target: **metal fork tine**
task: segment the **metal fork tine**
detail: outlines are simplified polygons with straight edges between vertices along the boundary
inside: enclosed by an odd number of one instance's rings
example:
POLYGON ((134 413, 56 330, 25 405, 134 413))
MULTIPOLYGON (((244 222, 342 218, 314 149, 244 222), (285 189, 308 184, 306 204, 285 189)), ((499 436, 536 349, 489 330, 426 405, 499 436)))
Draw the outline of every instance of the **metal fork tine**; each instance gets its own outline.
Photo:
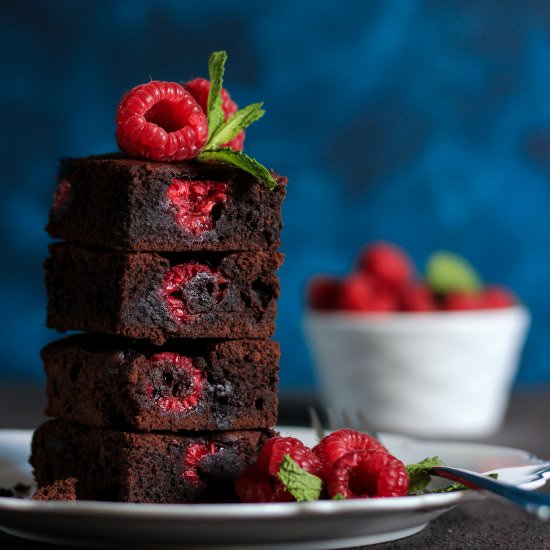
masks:
POLYGON ((328 426, 329 430, 333 431, 338 429, 340 427, 336 416, 332 409, 328 408, 326 410, 327 414, 328 426))
POLYGON ((360 423, 361 430, 365 432, 378 440, 379 436, 376 430, 372 428, 367 420, 363 410, 360 407, 357 411, 357 417, 360 423))
POLYGON ((316 433, 319 440, 323 438, 325 434, 324 428, 319 416, 316 410, 312 405, 308 408, 311 424, 316 433))
POLYGON ((351 417, 346 409, 342 409, 341 414, 344 425, 349 428, 354 428, 354 423, 351 417))

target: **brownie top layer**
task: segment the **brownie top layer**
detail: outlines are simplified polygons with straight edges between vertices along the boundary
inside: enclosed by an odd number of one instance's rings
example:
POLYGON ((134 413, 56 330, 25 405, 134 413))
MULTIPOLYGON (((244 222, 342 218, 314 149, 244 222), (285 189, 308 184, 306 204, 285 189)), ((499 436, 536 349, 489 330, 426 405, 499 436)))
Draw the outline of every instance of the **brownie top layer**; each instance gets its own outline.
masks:
POLYGON ((67 159, 63 161, 51 211, 46 229, 52 237, 96 248, 132 251, 228 251, 275 250, 280 246, 281 216, 281 205, 286 193, 286 178, 272 173, 279 186, 272 190, 248 173, 226 165, 191 161, 176 163, 166 163, 135 159, 114 155, 77 159, 67 159))
MULTIPOLYGON (((228 180, 236 176, 251 176, 236 167, 219 163, 208 163, 191 160, 176 162, 161 162, 148 159, 142 159, 129 157, 121 153, 108 153, 100 155, 93 155, 86 157, 70 157, 61 159, 61 173, 77 164, 94 163, 92 164, 113 163, 128 167, 145 168, 152 171, 163 170, 167 170, 186 178, 191 179, 199 179, 204 178, 211 179, 228 180)), ((277 174, 272 170, 270 170, 275 180, 279 186, 285 187, 287 184, 287 178, 277 174)))

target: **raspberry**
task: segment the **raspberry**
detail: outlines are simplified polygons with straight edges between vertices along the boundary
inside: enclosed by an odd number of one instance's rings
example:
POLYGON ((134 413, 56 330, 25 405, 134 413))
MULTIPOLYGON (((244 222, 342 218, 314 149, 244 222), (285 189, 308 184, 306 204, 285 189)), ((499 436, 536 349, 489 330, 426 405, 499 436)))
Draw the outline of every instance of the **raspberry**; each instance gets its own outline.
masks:
POLYGON ((257 460, 236 483, 236 492, 242 502, 289 502, 295 500, 291 494, 287 492, 278 477, 280 465, 285 455, 289 455, 301 467, 310 473, 317 475, 321 467, 321 463, 315 454, 299 440, 291 437, 277 437, 267 440, 259 454, 257 460))
POLYGON ((331 433, 323 438, 313 449, 314 454, 318 457, 322 466, 319 476, 326 480, 329 473, 335 463, 343 456, 350 452, 359 451, 365 451, 386 450, 379 441, 366 433, 353 430, 348 428, 344 428, 331 433))
POLYGON ((337 305, 339 309, 354 311, 367 311, 372 303, 374 295, 374 286, 371 279, 360 273, 356 273, 347 277, 341 282, 337 298, 337 305))
POLYGON ((327 489, 329 497, 334 497, 339 494, 343 495, 346 499, 355 498, 384 497, 406 496, 409 485, 409 479, 404 464, 399 460, 382 449, 371 451, 360 450, 351 452, 344 455, 335 463, 330 472, 327 481, 327 489))
POLYGON ((70 182, 66 178, 62 178, 58 183, 55 192, 54 191, 53 210, 56 212, 63 208, 67 206, 71 198, 72 194, 72 186, 70 182))
POLYGON ((171 315, 180 322, 188 321, 194 315, 208 312, 223 299, 227 286, 227 281, 219 274, 206 265, 193 262, 175 266, 166 272, 163 286, 161 291, 171 315))
POLYGON ((146 389, 147 395, 157 403, 161 411, 165 413, 181 413, 196 406, 205 380, 201 371, 194 366, 193 359, 170 352, 163 352, 151 356, 148 361, 151 365, 158 369, 172 367, 176 372, 176 377, 170 372, 163 372, 163 379, 159 381, 159 389, 149 385, 146 389), (178 374, 181 378, 181 374, 185 374, 188 379, 182 383, 178 381, 178 374))
POLYGON ((442 304, 442 309, 455 311, 468 310, 474 310, 482 308, 479 294, 460 291, 451 292, 444 297, 442 304))
POLYGON ((397 297, 392 289, 382 281, 377 281, 362 273, 355 273, 345 278, 341 283, 338 294, 337 303, 339 309, 351 311, 379 312, 397 311, 398 303, 397 297))
POLYGON ((330 310, 336 308, 340 283, 338 280, 325 277, 315 277, 309 282, 308 289, 308 302, 311 308, 318 310, 330 310))
POLYGON ((120 148, 129 154, 160 161, 177 161, 195 157, 206 143, 208 132, 206 115, 190 93, 182 85, 172 82, 152 81, 145 84, 138 85, 124 95, 119 104, 116 116, 116 139, 120 148))
POLYGON ((516 297, 506 288, 498 286, 487 286, 482 293, 481 298, 481 307, 486 308, 505 308, 513 306, 517 303, 516 297))
POLYGON ((185 450, 183 463, 182 476, 186 482, 192 485, 198 485, 202 482, 198 470, 198 466, 204 457, 217 453, 220 449, 213 443, 208 444, 200 443, 189 445, 185 450))
POLYGON ((310 473, 316 476, 321 467, 320 461, 313 451, 296 438, 290 437, 276 437, 268 440, 258 455, 257 464, 259 469, 276 478, 278 474, 281 463, 285 455, 289 455, 301 467, 310 473))
MULTIPOLYGON (((190 93, 201 107, 205 113, 207 113, 208 103, 208 96, 210 89, 210 81, 203 78, 197 78, 184 84, 184 88, 190 93)), ((222 105, 222 109, 225 115, 224 118, 226 120, 239 109, 237 105, 231 98, 227 90, 222 88, 221 93, 222 105)), ((245 131, 242 131, 228 143, 222 147, 230 147, 235 150, 241 151, 243 147, 245 135, 245 131)))
POLYGON ((408 285, 401 290, 400 295, 400 305, 402 310, 414 312, 429 311, 433 311, 437 309, 437 305, 430 289, 427 285, 420 283, 408 285))
POLYGON ((275 492, 274 485, 271 477, 263 472, 262 473, 254 463, 244 475, 237 479, 235 487, 235 491, 241 502, 248 503, 255 503, 272 502, 275 492))
POLYGON ((175 179, 167 190, 167 197, 170 204, 174 209, 177 223, 196 237, 213 228, 215 220, 219 215, 219 210, 227 199, 227 184, 223 182, 207 181, 190 181, 175 179))
POLYGON ((370 275, 374 278, 383 282, 392 287, 400 287, 411 279, 414 270, 410 260, 406 254, 399 248, 386 242, 379 242, 370 245, 361 253, 358 262, 358 266, 359 270, 370 275))

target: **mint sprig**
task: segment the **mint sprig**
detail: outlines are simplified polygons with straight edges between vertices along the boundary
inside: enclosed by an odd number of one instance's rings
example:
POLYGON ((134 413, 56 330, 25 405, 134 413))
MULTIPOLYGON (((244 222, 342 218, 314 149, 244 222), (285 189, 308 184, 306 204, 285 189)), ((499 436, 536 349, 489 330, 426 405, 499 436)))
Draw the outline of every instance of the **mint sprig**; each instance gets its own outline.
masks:
POLYGON ((210 87, 207 104, 208 108, 207 118, 208 124, 208 133, 207 146, 210 141, 212 135, 217 131, 224 121, 224 113, 222 107, 221 91, 223 83, 223 77, 225 69, 225 63, 227 59, 227 55, 225 51, 218 51, 212 53, 209 59, 208 64, 210 83, 210 87))
POLYGON ((458 291, 475 293, 480 291, 482 287, 482 281, 480 277, 473 267, 463 258, 456 254, 442 251, 432 254, 428 261, 426 271, 426 280, 432 291, 438 294, 446 294, 450 292, 458 291))
POLYGON ((292 459, 289 454, 284 455, 279 469, 278 476, 284 487, 298 502, 319 500, 322 488, 322 479, 308 472, 299 466, 297 462, 292 459))
POLYGON ((263 103, 253 103, 234 113, 224 124, 220 125, 216 131, 211 136, 206 147, 211 148, 218 147, 228 142, 240 133, 243 129, 247 127, 255 121, 261 118, 266 112, 262 109, 263 103))
POLYGON ((267 168, 251 157, 243 153, 222 146, 227 143, 254 122, 263 116, 266 112, 262 109, 263 103, 255 103, 247 106, 233 114, 228 120, 224 121, 224 113, 222 107, 221 91, 223 86, 223 78, 227 56, 225 51, 212 52, 208 63, 210 82, 210 89, 208 99, 208 136, 206 144, 197 157, 198 161, 213 162, 218 162, 238 167, 263 182, 271 190, 276 188, 277 184, 267 168))
POLYGON ((276 189, 277 184, 267 168, 253 158, 238 151, 228 148, 219 148, 215 149, 206 149, 201 152, 199 156, 199 160, 219 162, 235 166, 252 175, 266 184, 270 190, 276 189))
POLYGON ((415 495, 424 491, 431 481, 430 468, 434 466, 443 466, 444 464, 439 457, 435 456, 426 458, 418 463, 407 465, 406 469, 409 479, 409 486, 408 495, 415 495))
MULTIPOLYGON (((456 482, 442 488, 433 490, 427 490, 427 487, 431 481, 431 468, 435 466, 444 466, 443 462, 438 456, 429 457, 417 463, 405 466, 409 477, 409 486, 408 495, 416 495, 430 493, 446 493, 466 490, 470 488, 461 483, 456 482)), ((498 473, 492 473, 487 476, 494 479, 498 478, 498 473)))

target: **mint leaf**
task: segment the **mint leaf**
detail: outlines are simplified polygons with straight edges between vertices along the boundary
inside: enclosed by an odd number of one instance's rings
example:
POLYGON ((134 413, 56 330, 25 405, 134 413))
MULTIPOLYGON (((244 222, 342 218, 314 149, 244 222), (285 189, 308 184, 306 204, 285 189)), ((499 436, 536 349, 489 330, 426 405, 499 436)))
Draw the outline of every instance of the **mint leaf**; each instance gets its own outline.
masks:
POLYGON ((427 458, 415 464, 411 464, 406 466, 407 473, 409 478, 409 488, 408 493, 409 495, 421 493, 429 484, 431 480, 430 468, 434 466, 442 466, 444 464, 439 457, 435 456, 436 457, 427 458))
POLYGON ((225 163, 240 168, 266 184, 271 191, 277 187, 277 183, 273 178, 268 170, 256 160, 238 151, 228 148, 220 148, 218 149, 206 149, 201 151, 197 158, 200 161, 211 161, 225 163))
POLYGON ((208 98, 208 111, 207 115, 208 119, 208 142, 212 135, 224 121, 224 115, 222 107, 221 91, 223 83, 223 79, 225 64, 227 59, 227 55, 225 51, 220 51, 211 53, 208 63, 210 82, 210 88, 208 98))
POLYGON ((266 113, 261 108, 264 103, 253 103, 236 112, 212 134, 207 144, 207 148, 212 148, 223 145, 228 142, 255 121, 261 118, 266 113))
POLYGON ((279 469, 278 477, 283 484, 284 487, 298 502, 319 500, 322 487, 322 480, 318 477, 308 472, 302 468, 288 454, 284 456, 279 469))
POLYGON ((345 496, 341 493, 338 493, 332 497, 332 500, 346 500, 345 496))
POLYGON ((446 294, 450 292, 457 291, 470 292, 474 293, 479 291, 482 286, 481 278, 469 263, 465 259, 458 255, 447 252, 436 252, 428 260, 426 271, 426 276, 427 282, 433 292, 440 294, 446 294))

